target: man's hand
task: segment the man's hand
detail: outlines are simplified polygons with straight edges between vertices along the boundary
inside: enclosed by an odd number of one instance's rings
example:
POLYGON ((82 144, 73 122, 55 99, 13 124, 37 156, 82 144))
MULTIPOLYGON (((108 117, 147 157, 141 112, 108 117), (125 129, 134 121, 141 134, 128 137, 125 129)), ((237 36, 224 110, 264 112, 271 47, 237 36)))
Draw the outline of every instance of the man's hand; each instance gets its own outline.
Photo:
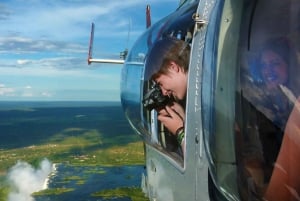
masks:
POLYGON ((178 103, 177 102, 173 102, 173 105, 171 107, 181 118, 184 123, 185 115, 185 111, 183 107, 178 103))
POLYGON ((183 121, 184 116, 183 117, 180 115, 184 115, 184 112, 183 108, 177 103, 171 106, 166 106, 165 109, 160 110, 158 114, 158 120, 162 122, 164 125, 171 133, 175 135, 177 129, 184 126, 184 119, 183 121))

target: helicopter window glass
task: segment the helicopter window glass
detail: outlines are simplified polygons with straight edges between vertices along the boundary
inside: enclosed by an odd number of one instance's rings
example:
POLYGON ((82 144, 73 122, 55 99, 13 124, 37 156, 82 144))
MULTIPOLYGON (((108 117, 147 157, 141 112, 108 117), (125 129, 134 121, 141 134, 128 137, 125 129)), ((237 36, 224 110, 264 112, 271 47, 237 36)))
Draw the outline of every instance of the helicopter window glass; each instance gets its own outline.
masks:
POLYGON ((240 46, 239 84, 237 89, 236 126, 236 151, 238 171, 238 182, 239 192, 242 200, 280 200, 299 200, 300 192, 300 179, 298 175, 300 167, 300 109, 299 105, 300 85, 299 80, 300 30, 299 22, 300 10, 300 2, 295 0, 284 1, 280 0, 260 0, 254 5, 246 4, 241 30, 240 46))

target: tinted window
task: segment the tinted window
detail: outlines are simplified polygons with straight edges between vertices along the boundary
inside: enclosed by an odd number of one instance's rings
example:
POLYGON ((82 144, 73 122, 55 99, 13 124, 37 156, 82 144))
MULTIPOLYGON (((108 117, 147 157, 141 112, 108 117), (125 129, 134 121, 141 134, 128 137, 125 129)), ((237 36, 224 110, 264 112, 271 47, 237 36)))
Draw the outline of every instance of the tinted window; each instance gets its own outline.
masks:
POLYGON ((264 198, 268 200, 299 200, 300 186, 300 178, 296 176, 300 166, 300 148, 299 111, 296 106, 299 102, 298 98, 300 90, 298 57, 299 53, 299 1, 261 0, 259 1, 245 3, 244 17, 242 19, 238 80, 236 111, 236 136, 239 192, 243 200, 260 200, 264 198))

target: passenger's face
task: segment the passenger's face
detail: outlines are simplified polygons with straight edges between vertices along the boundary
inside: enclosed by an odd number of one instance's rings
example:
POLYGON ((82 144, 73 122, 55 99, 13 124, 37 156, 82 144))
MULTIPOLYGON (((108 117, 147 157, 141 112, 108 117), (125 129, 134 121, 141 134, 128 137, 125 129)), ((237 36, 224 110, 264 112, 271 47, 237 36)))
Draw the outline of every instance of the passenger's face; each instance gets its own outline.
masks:
POLYGON ((176 64, 172 63, 169 68, 169 70, 167 74, 161 74, 155 81, 159 84, 163 94, 166 95, 172 95, 175 99, 182 100, 185 98, 187 89, 187 76, 185 72, 176 64))
POLYGON ((262 54, 261 59, 262 76, 264 81, 266 84, 268 89, 272 89, 278 87, 278 85, 286 83, 288 78, 288 68, 287 63, 283 60, 281 56, 274 52, 270 50, 267 50, 262 54))

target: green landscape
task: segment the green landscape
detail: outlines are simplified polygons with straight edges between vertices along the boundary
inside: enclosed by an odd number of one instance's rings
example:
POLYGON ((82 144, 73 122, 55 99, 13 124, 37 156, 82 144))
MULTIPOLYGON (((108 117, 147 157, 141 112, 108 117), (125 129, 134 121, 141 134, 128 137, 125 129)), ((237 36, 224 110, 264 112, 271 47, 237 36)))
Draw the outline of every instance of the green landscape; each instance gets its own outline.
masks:
MULTIPOLYGON (((10 190, 5 178, 8 171, 19 160, 28 162, 36 168, 45 157, 53 163, 66 163, 73 166, 109 166, 142 165, 145 163, 144 159, 143 144, 140 138, 133 132, 124 116, 121 106, 115 104, 114 106, 74 107, 46 107, 36 108, 20 107, 17 109, 4 109, 0 110, 0 127, 1 131, 0 152, 0 201, 5 201, 10 190)), ((108 189, 104 191, 96 192, 92 196, 111 197, 130 197, 132 201, 140 201, 147 200, 139 186, 137 187, 122 187, 115 189, 108 189)), ((73 189, 48 189, 32 194, 35 196, 46 194, 63 194, 73 189)), ((75 176, 71 179, 84 183, 84 179, 75 176)))

